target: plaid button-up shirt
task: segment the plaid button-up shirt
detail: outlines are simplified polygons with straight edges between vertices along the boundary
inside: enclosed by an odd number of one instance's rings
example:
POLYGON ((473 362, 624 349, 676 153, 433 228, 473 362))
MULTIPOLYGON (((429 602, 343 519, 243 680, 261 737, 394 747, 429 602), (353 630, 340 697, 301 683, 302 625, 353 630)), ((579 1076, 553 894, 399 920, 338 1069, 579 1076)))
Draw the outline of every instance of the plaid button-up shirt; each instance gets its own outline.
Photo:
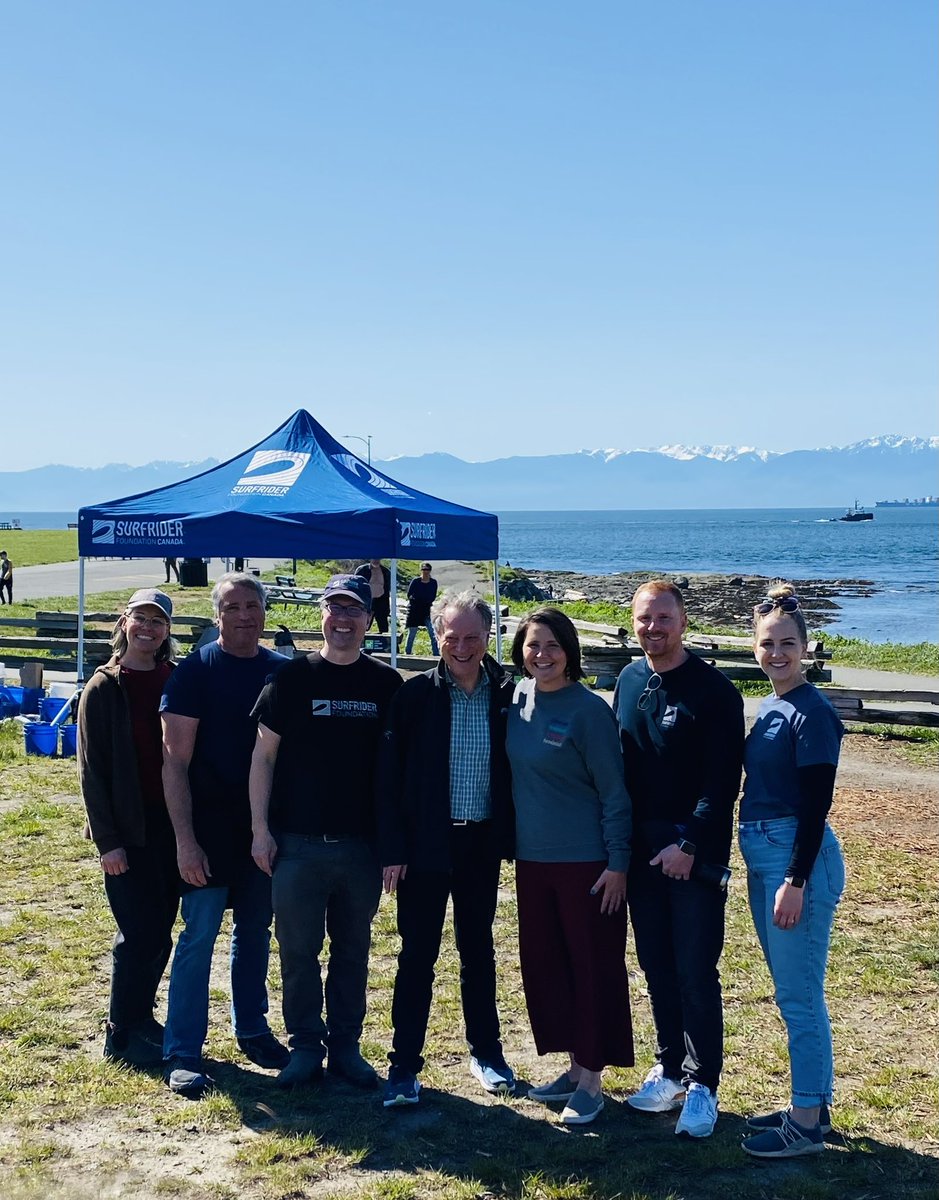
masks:
POLYGON ((481 670, 479 682, 469 695, 455 683, 447 669, 447 682, 449 687, 451 719, 450 730, 450 795, 451 819, 477 821, 490 819, 492 815, 490 780, 490 733, 489 724, 490 682, 485 670, 481 670))

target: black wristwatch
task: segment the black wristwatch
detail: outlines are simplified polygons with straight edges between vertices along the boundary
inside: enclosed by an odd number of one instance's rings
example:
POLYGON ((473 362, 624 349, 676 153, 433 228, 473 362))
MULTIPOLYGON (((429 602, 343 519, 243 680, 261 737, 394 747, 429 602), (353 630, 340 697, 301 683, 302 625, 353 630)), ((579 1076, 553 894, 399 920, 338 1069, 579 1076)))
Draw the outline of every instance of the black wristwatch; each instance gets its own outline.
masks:
POLYGON ((677 846, 680 851, 688 855, 693 856, 696 852, 697 848, 695 843, 681 837, 677 842, 677 846))
POLYGON ((792 875, 785 875, 785 882, 792 887, 799 889, 804 888, 806 881, 804 877, 792 875))

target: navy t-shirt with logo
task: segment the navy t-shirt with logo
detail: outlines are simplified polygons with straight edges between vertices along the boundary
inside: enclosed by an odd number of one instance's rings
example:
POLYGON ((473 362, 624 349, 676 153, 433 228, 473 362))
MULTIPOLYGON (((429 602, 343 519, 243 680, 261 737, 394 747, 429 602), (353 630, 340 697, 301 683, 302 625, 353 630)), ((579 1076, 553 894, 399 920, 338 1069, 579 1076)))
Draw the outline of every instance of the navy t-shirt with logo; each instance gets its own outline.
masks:
POLYGON ((281 738, 270 799, 269 822, 273 831, 318 835, 373 836, 374 827, 375 762, 392 697, 403 682, 397 671, 363 654, 353 663, 341 666, 327 661, 318 652, 292 661, 266 685, 252 715, 281 738))

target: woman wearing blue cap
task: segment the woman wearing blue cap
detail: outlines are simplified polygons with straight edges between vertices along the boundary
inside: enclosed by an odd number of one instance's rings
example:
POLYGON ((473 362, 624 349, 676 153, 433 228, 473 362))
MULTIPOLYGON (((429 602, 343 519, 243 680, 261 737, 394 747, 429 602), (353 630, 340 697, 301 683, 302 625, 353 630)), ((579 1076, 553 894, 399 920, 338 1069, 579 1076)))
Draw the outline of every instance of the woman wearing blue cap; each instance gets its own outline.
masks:
POLYGON ((159 702, 178 647, 171 636, 172 601, 157 589, 142 589, 132 594, 109 639, 113 654, 108 663, 98 668, 85 688, 79 704, 77 751, 80 784, 87 815, 85 835, 96 842, 107 898, 118 927, 112 949, 112 976, 104 1056, 139 1068, 161 1065, 163 1028, 154 1018, 156 992, 169 958, 179 899, 175 841, 165 804, 162 785, 162 743, 159 702))

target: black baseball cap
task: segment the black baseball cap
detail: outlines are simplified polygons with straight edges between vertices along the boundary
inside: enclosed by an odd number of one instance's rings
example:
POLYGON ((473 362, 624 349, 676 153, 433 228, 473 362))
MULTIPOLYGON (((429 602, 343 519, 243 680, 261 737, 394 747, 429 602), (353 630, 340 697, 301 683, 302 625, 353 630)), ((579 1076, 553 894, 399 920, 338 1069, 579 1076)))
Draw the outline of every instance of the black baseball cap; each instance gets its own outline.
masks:
POLYGON ((372 595, 369 582, 361 576, 347 574, 333 575, 328 581, 323 593, 323 601, 327 600, 334 596, 345 595, 357 601, 370 611, 372 607, 372 595))

